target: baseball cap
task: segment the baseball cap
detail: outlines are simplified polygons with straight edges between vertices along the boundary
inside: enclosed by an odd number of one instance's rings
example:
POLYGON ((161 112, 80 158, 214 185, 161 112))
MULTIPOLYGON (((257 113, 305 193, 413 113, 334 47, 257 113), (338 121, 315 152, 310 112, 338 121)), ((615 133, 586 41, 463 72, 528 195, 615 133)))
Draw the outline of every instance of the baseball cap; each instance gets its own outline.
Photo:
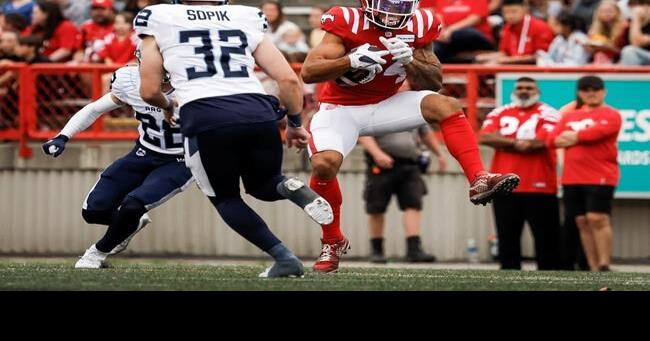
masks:
POLYGON ((600 77, 592 75, 588 75, 583 77, 578 80, 577 85, 577 90, 592 89, 596 89, 600 90, 605 88, 603 80, 600 77))
POLYGON ((112 9, 113 7, 113 0, 93 0, 91 6, 91 8, 101 8, 112 9))

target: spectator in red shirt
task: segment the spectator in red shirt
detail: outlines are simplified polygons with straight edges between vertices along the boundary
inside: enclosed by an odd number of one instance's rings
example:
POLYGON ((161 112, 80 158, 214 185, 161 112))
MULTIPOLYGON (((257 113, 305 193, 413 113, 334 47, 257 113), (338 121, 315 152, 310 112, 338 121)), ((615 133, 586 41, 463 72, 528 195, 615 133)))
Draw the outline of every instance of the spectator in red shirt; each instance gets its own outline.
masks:
POLYGON ((440 17, 443 27, 439 37, 434 44, 434 52, 443 63, 456 62, 464 62, 471 61, 473 58, 466 60, 456 55, 461 52, 495 50, 494 46, 491 27, 487 21, 488 14, 488 0, 424 0, 420 2, 420 8, 432 7, 440 17))
POLYGON ((42 54, 47 57, 51 62, 67 62, 72 58, 75 51, 80 47, 81 39, 80 33, 73 23, 64 18, 58 4, 47 1, 39 1, 34 8, 32 26, 28 27, 23 35, 36 35, 43 40, 43 49, 42 54))
POLYGON ((502 269, 521 269, 521 237, 525 221, 529 223, 534 239, 536 260, 538 270, 552 270, 560 268, 560 222, 559 203, 556 195, 557 183, 555 150, 546 146, 546 137, 554 128, 560 117, 559 113, 551 107, 539 101, 540 92, 535 79, 524 77, 517 80, 510 104, 497 108, 487 115, 480 132, 479 139, 480 143, 496 148, 490 172, 513 172, 519 175, 522 181, 512 195, 496 198, 493 204, 499 248, 499 261, 502 269))
POLYGON ((536 53, 538 50, 547 51, 554 37, 554 34, 550 26, 544 21, 534 17, 528 13, 528 8, 524 0, 503 0, 502 13, 506 24, 503 29, 501 39, 499 46, 499 52, 482 54, 477 56, 475 60, 476 62, 488 64, 534 64, 536 61, 536 53))
POLYGON ((114 32, 115 11, 113 7, 113 0, 93 0, 91 6, 91 19, 84 23, 81 27, 82 45, 84 50, 79 52, 75 57, 76 61, 90 63, 102 62, 98 54, 104 47, 106 39, 114 32))
POLYGON ((575 217, 588 263, 592 271, 609 271, 612 246, 612 229, 610 220, 611 208, 614 191, 619 179, 619 169, 617 161, 617 138, 622 122, 620 112, 604 104, 605 93, 604 82, 598 76, 585 76, 578 80, 578 102, 577 109, 566 113, 549 136, 547 141, 550 147, 566 148, 565 153, 562 180, 565 209, 568 215, 575 217))
POLYGON ((103 59, 106 64, 120 64, 122 65, 134 60, 134 53, 136 49, 138 39, 134 32, 132 23, 134 16, 129 12, 122 12, 116 15, 114 26, 115 32, 109 35, 106 39, 104 47, 98 54, 99 57, 103 59))

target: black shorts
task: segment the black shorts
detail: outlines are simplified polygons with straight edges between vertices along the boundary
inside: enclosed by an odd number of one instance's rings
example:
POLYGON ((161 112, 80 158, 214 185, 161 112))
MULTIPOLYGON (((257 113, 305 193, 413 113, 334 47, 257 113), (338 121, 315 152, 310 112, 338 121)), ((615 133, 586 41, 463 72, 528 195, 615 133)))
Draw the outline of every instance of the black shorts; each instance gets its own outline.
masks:
POLYGON ((369 214, 383 214, 386 210, 391 198, 394 193, 397 197, 398 203, 401 210, 410 209, 422 210, 422 198, 427 192, 426 185, 421 177, 421 173, 417 165, 400 165, 396 164, 393 169, 383 170, 378 174, 374 174, 370 171, 367 172, 367 179, 364 191, 364 198, 366 202, 366 212, 369 214))
POLYGON ((568 216, 573 217, 586 214, 587 212, 604 213, 610 214, 611 212, 612 201, 615 188, 614 186, 594 185, 563 185, 563 199, 566 212, 568 216))

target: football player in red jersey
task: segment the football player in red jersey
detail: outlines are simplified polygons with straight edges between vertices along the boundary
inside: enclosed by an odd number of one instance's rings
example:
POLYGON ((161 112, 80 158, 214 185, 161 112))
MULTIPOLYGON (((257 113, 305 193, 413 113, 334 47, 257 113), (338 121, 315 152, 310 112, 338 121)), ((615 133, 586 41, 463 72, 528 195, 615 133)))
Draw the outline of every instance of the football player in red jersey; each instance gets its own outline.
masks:
POLYGON ((417 9, 418 0, 362 0, 361 8, 334 7, 321 17, 322 28, 326 33, 321 43, 309 53, 303 65, 302 76, 306 83, 326 82, 321 93, 319 110, 313 117, 310 127, 312 135, 309 146, 312 168, 311 187, 331 204, 334 211, 334 222, 323 226, 322 252, 313 269, 318 272, 337 272, 340 258, 350 246, 340 229, 340 209, 342 198, 336 176, 344 158, 354 147, 360 135, 378 135, 412 129, 426 123, 439 122, 449 151, 460 163, 470 183, 470 200, 475 204, 485 204, 496 195, 512 192, 520 180, 515 174, 492 174, 485 171, 482 164, 475 135, 462 110, 462 106, 456 99, 435 93, 441 88, 442 80, 440 63, 432 51, 432 45, 441 30, 441 25, 430 9, 417 9), (416 90, 396 93, 403 81, 407 79, 416 90), (343 82, 336 81, 344 75, 347 79, 343 82))

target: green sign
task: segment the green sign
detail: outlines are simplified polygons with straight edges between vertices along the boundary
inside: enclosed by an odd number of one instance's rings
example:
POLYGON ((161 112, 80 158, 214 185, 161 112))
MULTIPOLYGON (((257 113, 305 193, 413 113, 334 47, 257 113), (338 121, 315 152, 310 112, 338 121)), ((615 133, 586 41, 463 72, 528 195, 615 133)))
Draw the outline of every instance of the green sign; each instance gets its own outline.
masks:
MULTIPOLYGON (((622 116, 622 126, 618 138, 618 145, 619 149, 618 160, 621 172, 621 176, 615 196, 619 198, 650 198, 650 74, 599 74, 604 81, 607 90, 606 103, 619 111, 622 116)), ((541 91, 541 101, 558 109, 575 99, 576 93, 576 81, 584 74, 561 74, 549 73, 539 74, 503 73, 496 76, 496 102, 498 106, 508 103, 514 87, 515 80, 522 76, 529 76, 537 80, 541 91)))

